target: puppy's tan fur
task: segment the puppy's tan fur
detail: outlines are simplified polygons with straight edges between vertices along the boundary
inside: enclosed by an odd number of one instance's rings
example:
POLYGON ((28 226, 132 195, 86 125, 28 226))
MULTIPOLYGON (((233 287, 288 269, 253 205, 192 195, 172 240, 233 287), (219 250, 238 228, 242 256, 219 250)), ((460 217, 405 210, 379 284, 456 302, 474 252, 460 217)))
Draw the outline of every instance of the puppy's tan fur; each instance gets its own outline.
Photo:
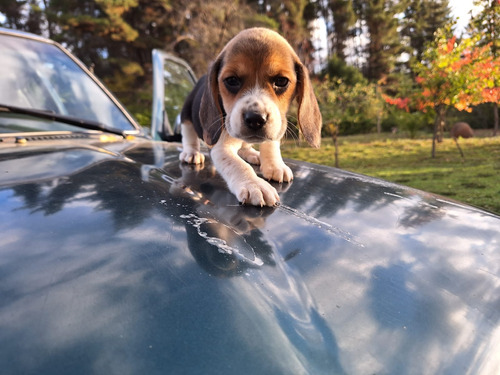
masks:
POLYGON ((198 136, 211 146, 211 156, 215 167, 225 180, 230 190, 244 204, 274 206, 280 201, 275 188, 256 175, 249 163, 260 165, 261 173, 265 179, 281 182, 290 182, 293 177, 292 170, 283 162, 280 151, 280 141, 286 132, 287 124, 286 114, 293 99, 298 100, 298 123, 305 138, 312 147, 320 147, 321 115, 310 82, 308 73, 291 47, 279 34, 265 28, 255 28, 242 31, 226 45, 212 65, 207 75, 202 77, 186 101, 181 115, 183 142, 183 150, 180 155, 180 160, 197 164, 204 162, 204 155, 200 152, 198 136), (260 153, 251 147, 253 143, 260 143, 260 153))

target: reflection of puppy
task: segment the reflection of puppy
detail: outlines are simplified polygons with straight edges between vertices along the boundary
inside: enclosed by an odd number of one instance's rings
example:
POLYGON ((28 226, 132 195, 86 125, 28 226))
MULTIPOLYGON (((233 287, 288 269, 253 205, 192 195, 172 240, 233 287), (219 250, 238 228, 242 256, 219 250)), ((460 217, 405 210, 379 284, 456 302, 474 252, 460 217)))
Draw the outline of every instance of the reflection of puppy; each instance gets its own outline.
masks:
POLYGON ((275 188, 257 176, 252 167, 245 162, 261 165, 261 172, 264 178, 280 182, 289 182, 293 179, 292 171, 283 162, 280 151, 280 140, 285 133, 287 126, 286 114, 291 101, 296 97, 298 102, 298 123, 308 143, 316 148, 320 145, 321 115, 309 79, 308 72, 285 39, 275 32, 261 28, 253 28, 241 32, 227 44, 211 67, 208 74, 201 78, 187 99, 181 114, 183 151, 180 155, 181 160, 190 163, 199 164, 204 162, 204 155, 200 152, 198 136, 212 146, 211 157, 216 168, 241 203, 272 206, 279 202, 279 197, 275 188), (261 143, 260 153, 252 148, 252 143, 261 143))
MULTIPOLYGON (((161 178, 171 184, 170 194, 175 197, 176 206, 178 210, 174 217, 185 224, 189 249, 196 261, 210 274, 219 277, 230 277, 243 274, 246 269, 260 267, 265 264, 271 266, 275 264, 272 247, 266 240, 260 230, 264 225, 267 218, 274 212, 275 208, 242 207, 236 204, 234 197, 228 192, 224 182, 220 177, 215 175, 215 168, 202 168, 198 165, 189 165, 181 163, 180 168, 182 174, 179 178, 177 167, 172 164, 161 173, 161 178)), ((165 199, 164 204, 168 204, 165 199)))

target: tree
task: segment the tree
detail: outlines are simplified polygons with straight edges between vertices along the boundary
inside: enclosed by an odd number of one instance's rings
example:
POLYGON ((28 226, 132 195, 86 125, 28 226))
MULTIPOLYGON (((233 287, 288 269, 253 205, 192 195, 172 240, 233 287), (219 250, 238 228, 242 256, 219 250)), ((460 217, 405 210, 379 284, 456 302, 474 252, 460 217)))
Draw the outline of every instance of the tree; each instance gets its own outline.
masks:
POLYGON ((359 70, 355 67, 349 65, 342 59, 338 55, 334 55, 329 58, 326 66, 320 76, 329 80, 342 80, 342 83, 349 86, 353 86, 357 83, 366 84, 368 83, 366 79, 359 70))
POLYGON ((248 22, 252 23, 256 20, 261 19, 263 15, 278 25, 277 30, 284 36, 296 50, 304 39, 309 37, 306 22, 309 20, 304 18, 306 8, 310 2, 309 0, 248 0, 243 3, 248 4, 259 17, 252 20, 253 17, 248 17, 248 22))
POLYGON ((359 18, 363 20, 369 35, 369 41, 366 50, 367 54, 366 77, 371 80, 377 81, 390 73, 395 65, 397 59, 403 51, 403 48, 398 31, 399 24, 397 15, 403 11, 407 0, 355 0, 354 5, 359 18))
MULTIPOLYGON (((469 32, 480 35, 479 45, 486 45, 490 46, 493 57, 496 58, 499 56, 500 46, 500 2, 497 0, 475 0, 474 5, 482 7, 482 11, 476 16, 471 19, 469 26, 469 32)), ((498 101, 493 102, 494 126, 493 134, 497 136, 499 128, 498 101)), ((496 81, 495 84, 496 87, 500 86, 500 82, 496 81)))
POLYGON ((1 26, 21 30, 25 30, 25 17, 23 14, 23 10, 27 2, 28 1, 4 0, 0 0, 0 12, 5 16, 5 21, 0 24, 1 26))
POLYGON ((377 84, 362 81, 351 85, 344 84, 342 80, 335 77, 327 76, 322 82, 317 84, 317 89, 318 99, 322 114, 324 124, 334 124, 342 134, 352 134, 370 131, 376 123, 376 119, 382 115, 384 107, 384 102, 377 84))
MULTIPOLYGON (((319 104, 323 119, 323 133, 332 137, 334 148, 334 154, 335 166, 339 168, 338 149, 338 134, 352 134, 371 131, 374 125, 374 119, 381 119, 384 109, 384 101, 381 95, 379 86, 373 83, 370 83, 360 75, 360 79, 356 81, 352 80, 350 85, 337 75, 331 75, 328 73, 322 77, 321 81, 316 83, 316 91, 319 104)), ((356 68, 350 67, 345 67, 343 72, 356 68)), ((352 78, 351 73, 346 74, 352 78)))
POLYGON ((346 56, 345 54, 346 42, 350 35, 350 28, 353 26, 356 19, 353 7, 352 0, 330 0, 328 3, 328 7, 331 11, 333 19, 333 26, 334 34, 333 32, 332 54, 336 55, 341 59, 345 61, 346 56))
POLYGON ((450 24, 443 28, 438 30, 434 41, 428 45, 422 56, 424 60, 414 63, 413 68, 417 75, 415 79, 417 87, 416 94, 411 98, 415 107, 420 110, 433 109, 436 114, 434 125, 434 132, 431 156, 435 157, 436 142, 442 139, 446 113, 447 109, 452 106, 460 110, 470 111, 472 106, 482 103, 500 100, 500 88, 494 83, 498 81, 500 73, 500 60, 493 57, 488 46, 478 46, 479 35, 459 40, 452 34, 452 25, 450 24))
MULTIPOLYGON (((246 20, 255 14, 251 7, 238 0, 220 0, 216 1, 192 0, 182 0, 177 2, 174 11, 178 20, 174 39, 170 42, 165 44, 164 48, 174 52, 189 63, 198 76, 206 73, 210 62, 214 60, 226 42, 240 30, 246 26, 246 20)), ((261 21, 267 24, 267 19, 261 21)))
POLYGON ((450 22, 450 9, 448 4, 448 0, 411 0, 404 12, 404 17, 402 20, 402 25, 401 34, 409 40, 409 52, 415 61, 420 61, 426 44, 430 42, 434 39, 434 33, 440 28, 450 22))

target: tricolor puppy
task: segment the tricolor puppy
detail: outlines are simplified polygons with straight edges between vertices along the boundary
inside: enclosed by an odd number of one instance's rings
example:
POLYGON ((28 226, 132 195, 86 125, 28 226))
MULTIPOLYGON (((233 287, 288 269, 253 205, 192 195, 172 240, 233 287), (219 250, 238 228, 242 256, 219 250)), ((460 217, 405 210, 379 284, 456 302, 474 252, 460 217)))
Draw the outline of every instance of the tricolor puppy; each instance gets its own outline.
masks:
POLYGON ((248 163, 260 165, 261 174, 265 179, 281 182, 290 182, 293 177, 291 169, 283 162, 280 151, 280 142, 287 128, 286 114, 292 100, 296 98, 298 102, 298 123, 305 138, 312 147, 320 146, 321 115, 306 69, 285 39, 275 32, 262 28, 252 28, 240 32, 226 45, 210 68, 208 74, 200 79, 184 104, 181 115, 181 127, 183 150, 179 157, 181 161, 197 164, 204 162, 204 155, 200 153, 199 136, 211 147, 211 157, 216 168, 225 180, 231 192, 244 204, 274 206, 280 201, 276 189, 263 179, 259 178, 248 163), (260 153, 251 147, 253 143, 260 143, 260 153))

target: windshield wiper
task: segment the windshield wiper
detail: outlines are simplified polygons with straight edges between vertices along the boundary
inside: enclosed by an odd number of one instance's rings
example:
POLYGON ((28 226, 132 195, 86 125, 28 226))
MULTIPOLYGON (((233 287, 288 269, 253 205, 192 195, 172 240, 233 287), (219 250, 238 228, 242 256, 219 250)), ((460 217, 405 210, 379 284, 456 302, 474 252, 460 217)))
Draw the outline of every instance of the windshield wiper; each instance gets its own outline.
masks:
POLYGON ((107 132, 119 135, 124 136, 124 131, 114 128, 110 128, 98 122, 93 121, 89 120, 81 119, 69 116, 57 114, 50 111, 35 109, 12 106, 10 105, 0 104, 0 112, 6 112, 29 115, 30 116, 61 122, 66 124, 73 125, 89 130, 94 130, 107 132))

